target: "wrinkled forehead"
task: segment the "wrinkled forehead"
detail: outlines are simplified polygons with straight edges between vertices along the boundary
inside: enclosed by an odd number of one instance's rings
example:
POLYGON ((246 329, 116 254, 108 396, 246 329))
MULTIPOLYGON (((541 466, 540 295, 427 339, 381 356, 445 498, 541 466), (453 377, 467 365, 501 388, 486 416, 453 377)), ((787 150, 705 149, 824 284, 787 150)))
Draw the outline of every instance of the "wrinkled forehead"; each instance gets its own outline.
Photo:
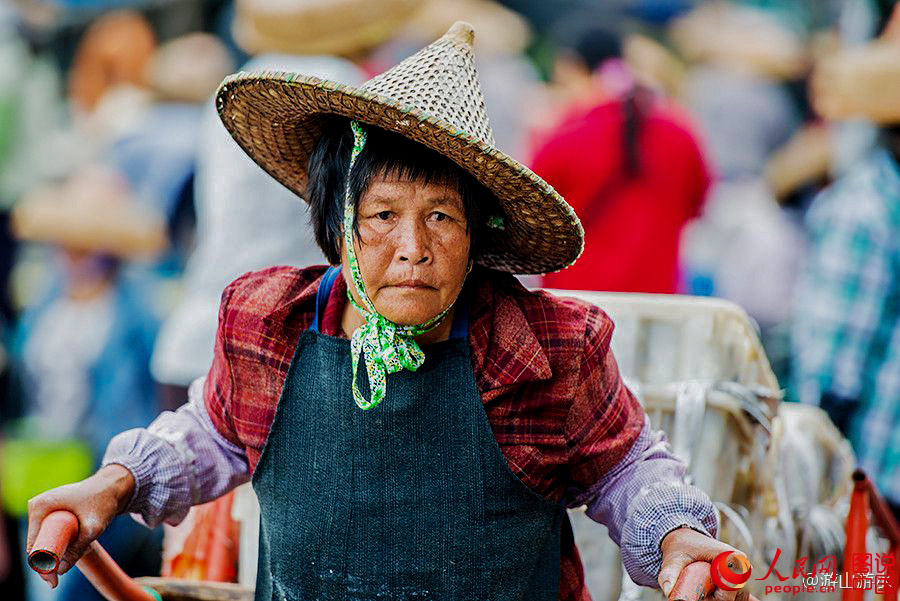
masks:
POLYGON ((382 171, 373 174, 360 200, 361 203, 388 200, 394 202, 400 201, 417 202, 435 205, 441 204, 462 207, 463 203, 458 180, 452 176, 427 178, 421 175, 414 177, 407 173, 402 173, 387 171, 382 171))

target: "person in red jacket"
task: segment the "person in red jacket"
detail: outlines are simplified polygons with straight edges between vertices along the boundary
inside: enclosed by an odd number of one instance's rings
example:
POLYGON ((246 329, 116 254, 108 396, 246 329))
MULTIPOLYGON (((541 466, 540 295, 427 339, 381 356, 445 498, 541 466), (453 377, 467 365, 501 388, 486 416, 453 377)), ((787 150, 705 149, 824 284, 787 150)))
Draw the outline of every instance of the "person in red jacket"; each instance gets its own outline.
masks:
POLYGON ((595 78, 592 87, 597 98, 596 106, 586 110, 573 110, 540 145, 534 154, 531 168, 569 201, 581 219, 585 232, 585 250, 577 264, 563 271, 545 276, 542 285, 552 288, 634 292, 673 293, 678 289, 678 250, 681 227, 699 213, 710 181, 708 170, 695 135, 686 118, 675 105, 654 97, 653 93, 639 85, 633 85, 623 94, 604 94, 603 77, 596 74, 609 69, 610 61, 622 65, 616 56, 580 51, 599 45, 598 38, 609 40, 610 32, 593 30, 583 33, 567 54, 582 57, 585 77, 595 78))

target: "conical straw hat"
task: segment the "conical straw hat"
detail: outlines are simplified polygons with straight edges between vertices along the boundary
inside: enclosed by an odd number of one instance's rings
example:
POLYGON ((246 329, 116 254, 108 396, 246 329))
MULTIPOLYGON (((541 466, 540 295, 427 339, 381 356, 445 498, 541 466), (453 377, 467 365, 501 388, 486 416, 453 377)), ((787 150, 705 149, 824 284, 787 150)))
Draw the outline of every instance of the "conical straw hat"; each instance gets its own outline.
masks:
POLYGON ((499 270, 524 274, 556 271, 573 264, 583 249, 583 229, 573 210, 554 189, 526 167, 496 148, 475 69, 472 48, 474 32, 468 23, 458 22, 439 40, 358 88, 299 74, 272 71, 235 74, 225 79, 217 94, 217 108, 225 126, 241 147, 267 172, 301 197, 307 184, 307 161, 324 124, 323 115, 340 115, 397 132, 452 159, 494 193, 504 214, 492 220, 479 262, 499 270))
POLYGON ((157 49, 148 67, 146 80, 158 99, 167 101, 196 103, 206 103, 223 78, 234 70, 234 65, 227 48, 218 37, 206 33, 194 32, 166 42, 157 49))
POLYGON ((165 224, 160 214, 140 205, 130 197, 127 184, 113 173, 99 169, 85 169, 62 184, 42 186, 25 196, 13 209, 11 223, 14 234, 20 239, 55 244, 77 250, 107 254, 123 258, 147 258, 162 251, 167 243, 165 224))
MULTIPOLYGON (((885 36, 864 46, 843 50, 820 60, 815 67, 811 80, 811 95, 812 103, 818 114, 828 119, 836 120, 860 118, 884 125, 900 123, 900 35, 893 37, 885 36)), ((900 9, 898 12, 896 21, 900 23, 900 9)))
POLYGON ((727 2, 715 1, 701 4, 686 15, 675 20, 669 28, 669 36, 675 47, 687 61, 720 64, 727 67, 747 70, 774 79, 794 79, 800 77, 808 66, 807 50, 799 36, 764 11, 747 6, 740 6, 727 2))
POLYGON ((306 55, 319 54, 350 56, 374 47, 390 38, 419 8, 420 0, 291 0, 237 0, 232 30, 235 41, 250 54, 269 52, 306 55))

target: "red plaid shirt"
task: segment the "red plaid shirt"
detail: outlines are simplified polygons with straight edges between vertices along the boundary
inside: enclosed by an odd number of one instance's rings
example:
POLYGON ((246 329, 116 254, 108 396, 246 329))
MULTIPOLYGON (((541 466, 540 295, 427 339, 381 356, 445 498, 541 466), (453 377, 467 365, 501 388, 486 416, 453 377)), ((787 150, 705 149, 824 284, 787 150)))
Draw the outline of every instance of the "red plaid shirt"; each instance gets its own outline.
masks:
MULTIPOLYGON (((643 410, 622 381, 609 345, 614 325, 603 311, 587 303, 526 290, 510 275, 478 268, 471 274, 469 284, 475 287, 469 307, 469 340, 474 374, 493 433, 511 468, 521 481, 549 500, 568 503, 587 490, 623 458, 636 440, 644 422, 643 410)), ((244 275, 227 287, 223 294, 213 362, 204 389, 205 406, 218 432, 246 450, 251 474, 259 460, 300 334, 310 326, 314 315, 316 291, 326 267, 307 268, 275 267, 244 275)), ((563 530, 560 599, 580 601, 591 598, 584 585, 583 569, 567 519, 563 530)), ((337 278, 322 319, 322 333, 342 337, 341 321, 347 289, 343 278, 337 278)))

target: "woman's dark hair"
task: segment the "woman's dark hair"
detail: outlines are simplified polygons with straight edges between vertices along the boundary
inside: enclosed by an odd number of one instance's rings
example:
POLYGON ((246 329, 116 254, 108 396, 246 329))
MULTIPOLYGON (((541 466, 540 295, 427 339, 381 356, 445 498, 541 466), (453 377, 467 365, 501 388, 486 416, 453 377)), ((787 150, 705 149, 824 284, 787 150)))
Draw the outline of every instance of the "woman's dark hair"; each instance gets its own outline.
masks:
POLYGON ((586 26, 582 24, 579 32, 568 46, 569 50, 581 59, 588 71, 593 72, 606 61, 611 59, 622 58, 623 51, 621 34, 617 30, 591 24, 586 26))
POLYGON ((639 144, 645 122, 651 110, 652 100, 652 91, 640 84, 635 84, 625 95, 622 99, 622 110, 623 114, 622 129, 622 138, 624 161, 624 174, 627 179, 633 179, 641 176, 640 144, 639 144))
MULTIPOLYGON (((615 15, 593 14, 589 11, 564 19, 557 24, 555 33, 560 50, 580 59, 589 72, 594 73, 605 61, 623 58, 622 32, 627 28, 615 15), (598 22, 612 24, 610 25, 597 25, 598 22)), ((622 148, 624 159, 622 174, 626 181, 640 176, 641 167, 640 162, 639 141, 646 116, 649 109, 649 90, 637 84, 623 96, 621 105, 622 115, 622 148)))
MULTIPOLYGON (((371 125, 364 125, 367 135, 366 145, 356 161, 350 179, 350 190, 355 209, 374 176, 388 176, 428 183, 442 183, 455 184, 461 197, 471 238, 470 259, 476 259, 481 227, 486 208, 497 203, 491 192, 455 163, 437 152, 400 135, 371 125)), ((309 158, 306 198, 311 208, 311 218, 316 240, 331 265, 340 263, 345 185, 353 141, 353 135, 348 118, 330 117, 309 158)))

